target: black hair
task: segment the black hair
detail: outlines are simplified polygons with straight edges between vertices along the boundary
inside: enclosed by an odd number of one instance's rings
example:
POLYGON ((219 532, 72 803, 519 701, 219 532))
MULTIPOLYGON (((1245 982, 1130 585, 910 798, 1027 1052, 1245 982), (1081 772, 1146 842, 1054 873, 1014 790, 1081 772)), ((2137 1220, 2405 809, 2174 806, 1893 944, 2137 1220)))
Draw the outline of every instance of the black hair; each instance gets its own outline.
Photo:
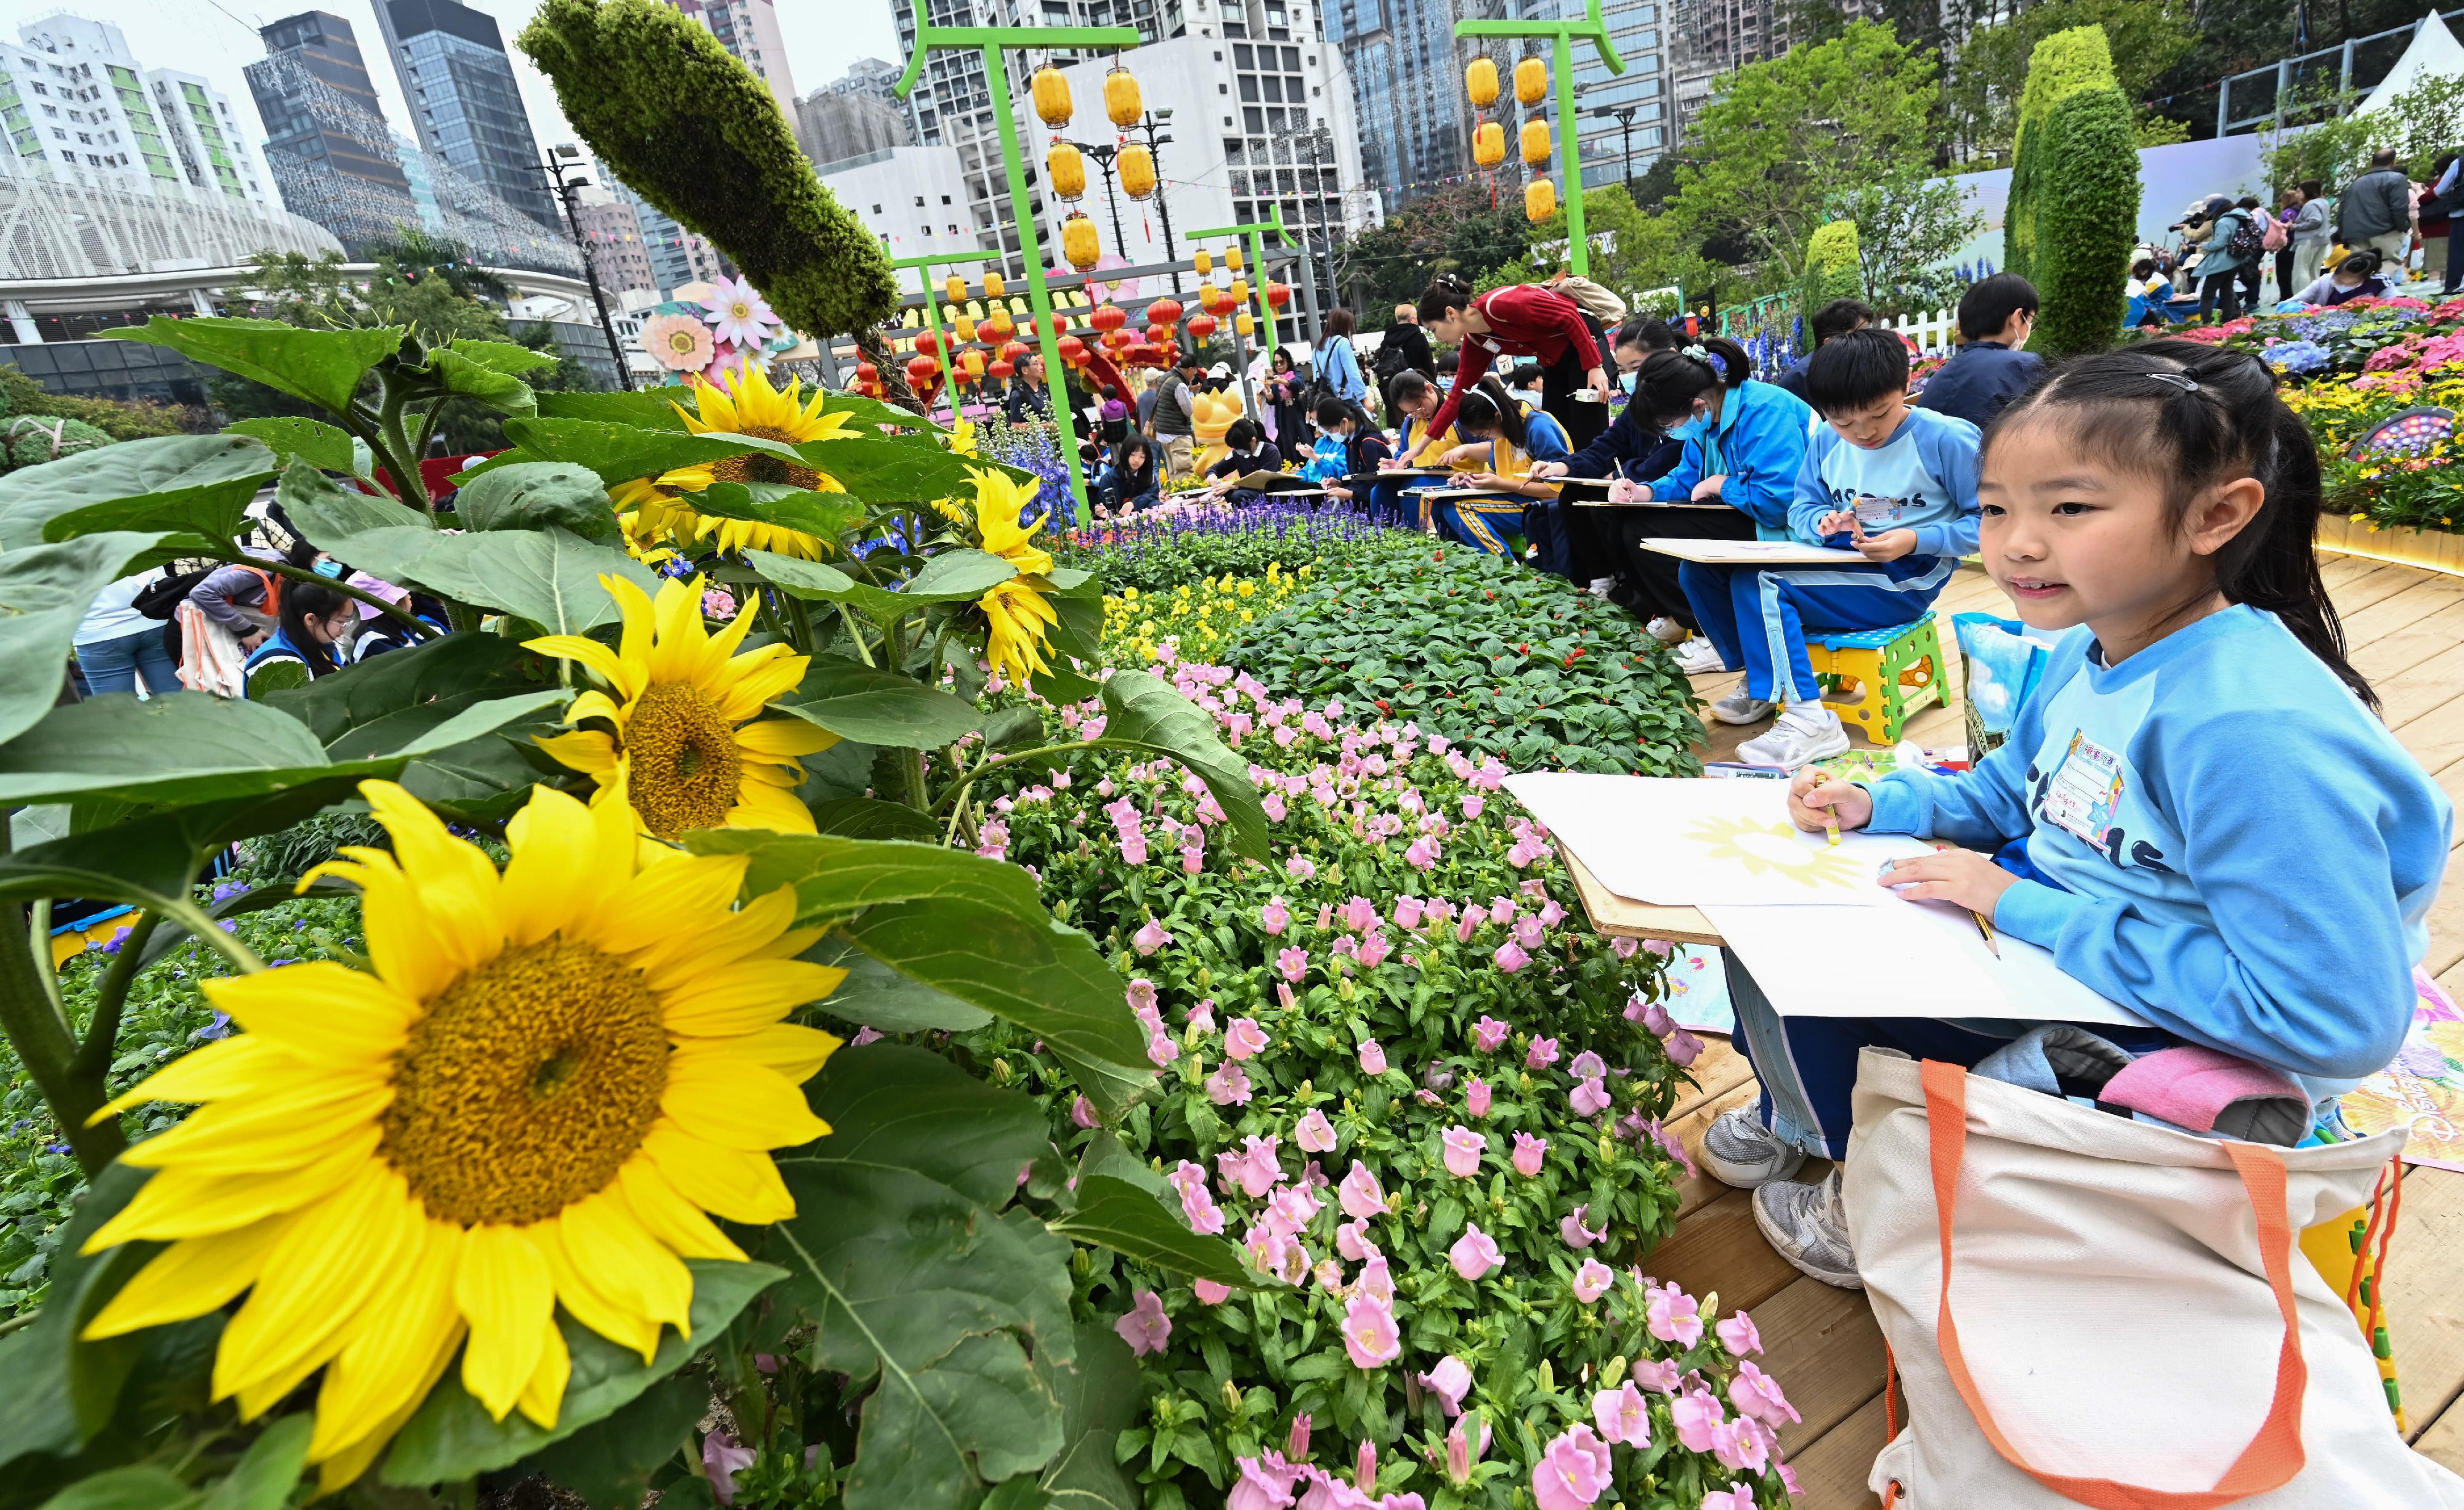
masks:
POLYGON ((1614 337, 1613 347, 1635 346, 1647 353, 1674 349, 1679 343, 1678 339, 1665 320, 1653 317, 1638 316, 1629 318, 1619 326, 1614 337))
POLYGON ((1452 374, 1460 369, 1460 353, 1450 350, 1438 357, 1436 366, 1439 374, 1452 374))
POLYGON ((2307 200, 2316 200, 2323 197, 2324 190, 2322 181, 2316 179, 2301 181, 2299 186, 2307 200))
POLYGON ((1876 317, 1874 310, 1862 301, 1851 298, 1841 298, 1830 302, 1815 312, 1809 322, 1809 331, 1814 346, 1817 349, 1830 340, 1859 328, 1872 325, 1876 317))
POLYGON ((1288 347, 1278 345, 1270 358, 1270 369, 1277 361, 1282 364, 1280 370, 1289 372, 1298 370, 1288 347))
POLYGON ((280 597, 278 620, 285 637, 307 664, 312 678, 339 669, 331 647, 307 630, 303 620, 310 615, 324 621, 354 602, 327 582, 286 582, 280 597))
POLYGON ((1133 451, 1142 451, 1145 455, 1145 463, 1137 471, 1142 472, 1152 471, 1155 464, 1155 453, 1154 444, 1141 434, 1132 432, 1114 445, 1111 455, 1111 466, 1125 472, 1129 471, 1128 460, 1133 451))
POLYGON ((1389 410, 1397 410, 1406 405, 1418 403, 1431 391, 1432 385, 1427 376, 1415 370, 1405 369, 1389 382, 1386 392, 1389 410))
POLYGON ((1891 395, 1905 394, 1909 371, 1907 348, 1896 334, 1871 328, 1849 331, 1816 347, 1805 373, 1807 402, 1825 417, 1854 412, 1891 395))
POLYGON ((1525 445, 1528 433, 1528 419, 1520 403, 1511 397, 1497 377, 1485 374, 1478 383, 1458 394, 1457 433, 1468 439, 1472 431, 1501 434, 1518 449, 1525 445))
POLYGON ((2330 271, 2339 275, 2357 271, 2365 280, 2377 273, 2382 265, 2381 254, 2374 250, 2365 248, 2352 251, 2330 271))
POLYGON ((1264 431, 1256 421, 1244 417, 1232 422, 1225 431, 1224 442, 1230 449, 1244 452, 1253 449, 1264 440, 1264 431))
POLYGON ((2131 275, 2144 281, 2156 272, 2156 262, 2151 258, 2141 258, 2132 265, 2131 275))
POLYGON ((1643 405, 1642 415, 1663 427, 1686 418, 1695 400, 1711 391, 1735 389, 1751 376, 1752 361, 1740 345, 1725 338, 1710 337, 1679 350, 1656 353, 1645 360, 1637 374, 1636 401, 1643 405))
POLYGON ((1957 322, 1963 339, 1972 341, 1986 339, 1997 335, 2016 313, 2035 314, 2040 306, 2036 289, 2024 277, 2004 271, 1992 274, 1968 287, 1957 306, 1957 322))
POLYGON ((1425 325, 1449 317, 1468 304, 1473 296, 1472 287, 1467 281, 1450 274, 1440 274, 1424 289, 1418 302, 1416 312, 1419 321, 1425 325))
POLYGON ((1986 434, 1980 468, 2002 437, 2029 423, 2057 418, 2066 426, 2065 448, 2158 479, 2165 485, 2171 523, 2178 528, 2202 492, 2243 476, 2255 477, 2265 492, 2258 513, 2211 557, 2215 589, 2230 602, 2267 610, 2374 710, 2379 699, 2346 657, 2339 619, 2322 582, 2314 549, 2322 493, 2318 448, 2307 424, 2282 402, 2274 373, 2254 355, 2184 340, 2157 340, 2075 359, 2003 412, 1986 434))
POLYGON ((1362 429, 1372 427, 1372 424, 1365 412, 1355 404, 1331 396, 1320 399, 1314 410, 1315 423, 1322 428, 1328 428, 1346 420, 1350 420, 1362 429))
POLYGON ((2258 196, 2251 194, 2244 194, 2235 203, 2235 208, 2246 210, 2258 209, 2262 204, 2258 196))

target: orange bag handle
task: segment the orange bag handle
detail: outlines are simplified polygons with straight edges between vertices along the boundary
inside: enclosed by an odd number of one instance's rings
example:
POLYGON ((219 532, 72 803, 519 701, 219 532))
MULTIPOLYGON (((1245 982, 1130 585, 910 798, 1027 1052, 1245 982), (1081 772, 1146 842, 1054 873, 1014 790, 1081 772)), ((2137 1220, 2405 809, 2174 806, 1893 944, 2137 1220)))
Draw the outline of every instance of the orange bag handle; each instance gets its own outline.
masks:
POLYGON ((1925 1060, 1921 1066, 1930 1129, 1930 1167, 1937 1205, 1942 1274, 1938 1324, 1940 1352, 1954 1386, 1987 1438, 2003 1458, 2048 1489, 2097 1510, 2208 1510, 2279 1488, 2299 1473, 2306 1462, 2299 1431, 2307 1372, 2299 1343, 2291 1263, 2296 1236, 2287 1211, 2286 1170, 2280 1155, 2263 1147, 2234 1141, 2223 1144, 2254 1206, 2262 1262, 2284 1326, 2271 1408, 2256 1433, 2211 1491, 2164 1491, 2105 1479, 2047 1473, 2026 1462, 2002 1433, 1982 1397, 1964 1359, 1950 1304, 1953 1221, 1967 1137, 1966 1069, 1954 1064, 1925 1060))

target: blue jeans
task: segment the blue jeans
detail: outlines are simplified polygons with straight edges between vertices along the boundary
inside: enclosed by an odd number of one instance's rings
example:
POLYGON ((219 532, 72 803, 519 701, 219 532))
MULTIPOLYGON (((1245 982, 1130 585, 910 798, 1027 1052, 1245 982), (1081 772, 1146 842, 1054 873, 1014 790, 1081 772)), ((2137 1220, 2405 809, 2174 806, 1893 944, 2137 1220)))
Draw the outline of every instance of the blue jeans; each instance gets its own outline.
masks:
POLYGON ((180 689, 177 667, 164 646, 164 630, 157 624, 121 637, 77 645, 76 650, 78 665, 91 694, 134 691, 141 674, 148 695, 161 695, 180 689))

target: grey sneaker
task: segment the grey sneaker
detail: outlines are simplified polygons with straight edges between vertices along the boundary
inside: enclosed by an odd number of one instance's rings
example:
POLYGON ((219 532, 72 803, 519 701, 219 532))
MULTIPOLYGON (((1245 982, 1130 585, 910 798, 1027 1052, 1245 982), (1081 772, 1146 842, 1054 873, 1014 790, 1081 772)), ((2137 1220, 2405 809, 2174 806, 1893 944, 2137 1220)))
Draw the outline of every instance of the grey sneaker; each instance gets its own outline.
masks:
POLYGON ((1752 1198, 1757 1227, 1773 1249, 1801 1273, 1839 1289, 1862 1289, 1848 1234, 1840 1193, 1840 1174, 1836 1167, 1824 1180, 1815 1183, 1779 1182, 1765 1184, 1754 1191, 1752 1198))
POLYGON ((1771 716, 1775 704, 1769 700, 1753 698, 1742 687, 1708 706, 1711 715, 1723 723, 1739 726, 1751 725, 1771 716))
POLYGON ((1795 1173, 1806 1160, 1805 1151, 1784 1142, 1763 1126, 1754 1107, 1744 1107, 1727 1111, 1708 1127, 1702 1141, 1700 1162, 1715 1178, 1731 1187, 1750 1190, 1795 1173))

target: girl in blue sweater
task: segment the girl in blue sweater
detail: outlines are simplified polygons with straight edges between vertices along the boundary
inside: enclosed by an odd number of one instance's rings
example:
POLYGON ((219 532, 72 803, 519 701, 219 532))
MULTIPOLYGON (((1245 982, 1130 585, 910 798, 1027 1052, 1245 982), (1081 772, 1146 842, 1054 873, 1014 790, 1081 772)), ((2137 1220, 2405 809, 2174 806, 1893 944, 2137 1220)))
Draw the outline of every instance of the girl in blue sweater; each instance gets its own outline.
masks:
MULTIPOLYGON (((2349 663, 2312 552, 2321 479, 2313 440, 2255 357, 2187 342, 2160 341, 2076 361, 2000 416, 1982 452, 1981 556, 2030 626, 2066 633, 2009 740, 1963 777, 1902 771, 1868 784, 1797 776, 1791 809, 1797 823, 1940 838, 1963 846, 1895 864, 1881 884, 1985 913, 2001 932, 2047 948, 2064 972, 2147 1019, 2150 1030, 2097 1032, 2133 1053, 2189 1042, 2291 1076, 2332 1127, 2334 1097, 2387 1064, 2403 1042, 2453 824, 2452 804, 2373 713, 2374 694, 2349 663)), ((1837 1284, 1857 1282, 1833 1181, 1788 1182, 1807 1152, 1844 1155, 1856 1050, 1869 1044, 1972 1065, 2009 1036, 1936 1019, 1778 1019, 1744 974, 1733 971, 1741 1031, 1766 1090, 1759 1112, 1729 1113, 1706 1131, 1705 1162, 1722 1180, 1752 1187, 1761 1228, 1805 1272, 1837 1284)))

